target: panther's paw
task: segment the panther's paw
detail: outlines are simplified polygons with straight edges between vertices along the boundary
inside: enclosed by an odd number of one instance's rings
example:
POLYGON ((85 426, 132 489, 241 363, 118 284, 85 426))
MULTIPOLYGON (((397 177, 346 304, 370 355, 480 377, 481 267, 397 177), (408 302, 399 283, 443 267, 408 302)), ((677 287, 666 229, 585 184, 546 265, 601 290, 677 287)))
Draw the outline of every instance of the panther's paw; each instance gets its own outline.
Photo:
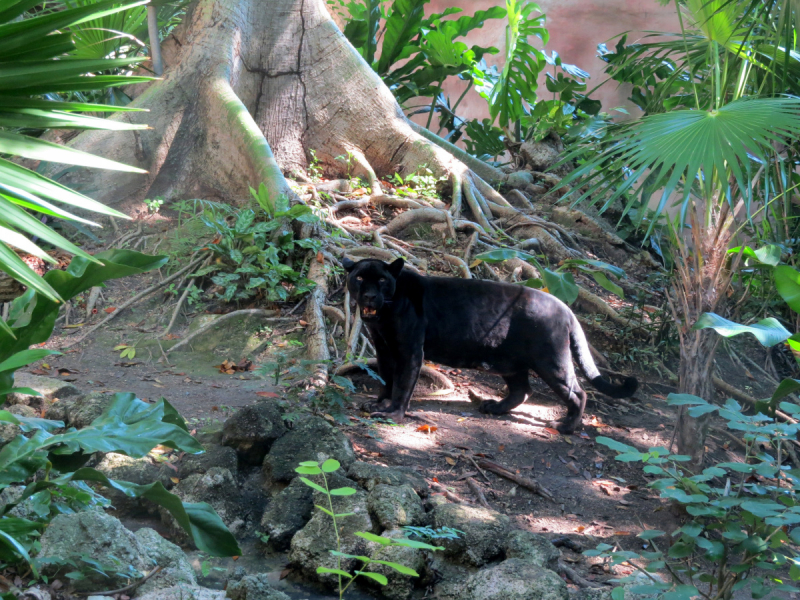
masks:
POLYGON ((480 410, 481 404, 487 402, 487 398, 481 396, 471 388, 468 391, 468 396, 470 401, 474 406, 480 410))
POLYGON ((367 402, 362 405, 362 410, 370 414, 378 412, 389 411, 391 410, 391 399, 385 399, 381 400, 367 402))
POLYGON ((478 411, 483 414, 498 415, 506 414, 508 411, 502 407, 502 403, 497 401, 491 400, 483 400, 478 407, 478 411))
POLYGON ((552 421, 548 423, 548 427, 553 428, 565 435, 573 434, 579 423, 577 424, 570 420, 560 420, 558 421, 552 421))
POLYGON ((404 411, 398 410, 393 411, 379 412, 372 412, 370 415, 371 418, 375 418, 390 419, 395 423, 399 424, 403 422, 405 418, 404 411))

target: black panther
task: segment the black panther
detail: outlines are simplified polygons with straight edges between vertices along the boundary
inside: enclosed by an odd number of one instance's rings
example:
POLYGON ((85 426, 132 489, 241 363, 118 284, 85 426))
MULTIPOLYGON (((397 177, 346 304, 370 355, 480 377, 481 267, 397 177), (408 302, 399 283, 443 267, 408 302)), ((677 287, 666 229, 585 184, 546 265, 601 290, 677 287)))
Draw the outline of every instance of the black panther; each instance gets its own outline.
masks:
POLYGON ((572 363, 573 356, 593 386, 602 393, 615 398, 629 397, 635 393, 639 382, 630 376, 619 386, 602 379, 591 355, 585 335, 577 319, 567 305, 548 293, 518 285, 471 279, 422 276, 403 268, 403 258, 388 264, 379 260, 367 259, 355 263, 345 258, 342 263, 348 274, 348 289, 360 308, 360 313, 376 349, 379 373, 384 382, 378 400, 365 405, 365 410, 376 416, 389 417, 400 423, 404 418, 424 359, 457 368, 483 369, 501 375, 508 387, 508 395, 501 401, 486 400, 480 404, 479 411, 489 414, 505 414, 525 402, 532 392, 529 382, 530 369, 549 385, 567 406, 566 418, 552 425, 563 433, 571 433, 580 425, 587 395, 579 386, 572 363))

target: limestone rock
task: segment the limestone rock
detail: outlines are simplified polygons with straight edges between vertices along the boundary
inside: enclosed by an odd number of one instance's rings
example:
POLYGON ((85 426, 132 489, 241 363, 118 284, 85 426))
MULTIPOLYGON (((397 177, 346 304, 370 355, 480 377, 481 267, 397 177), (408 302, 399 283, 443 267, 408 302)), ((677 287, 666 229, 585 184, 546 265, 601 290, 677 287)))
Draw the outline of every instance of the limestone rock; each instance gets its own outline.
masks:
POLYGON ((235 449, 241 460, 247 464, 256 465, 261 465, 272 444, 286 432, 281 413, 274 402, 260 402, 254 405, 242 408, 235 413, 224 423, 222 443, 235 449))
POLYGON ((41 569, 44 575, 55 576, 65 570, 75 570, 75 566, 63 566, 64 560, 77 560, 83 555, 91 557, 106 568, 108 577, 104 577, 85 568, 86 578, 73 583, 79 591, 87 591, 120 587, 126 585, 130 577, 138 577, 150 567, 145 550, 135 535, 124 527, 119 520, 99 510, 90 511, 58 515, 45 530, 41 538, 41 550, 36 558, 57 560, 59 564, 44 564, 41 569))
MULTIPOLYGON (((136 459, 117 453, 107 453, 95 468, 111 479, 125 481, 141 485, 147 485, 159 480, 168 489, 174 486, 170 478, 175 475, 173 471, 167 471, 167 467, 155 464, 149 457, 136 459)), ((130 497, 117 490, 109 488, 103 492, 112 502, 117 509, 124 511, 135 511, 146 510, 157 513, 157 506, 144 499, 130 497)))
POLYGON ((540 567, 556 571, 561 552, 545 537, 523 530, 513 530, 507 535, 505 553, 506 559, 516 558, 528 561, 540 567))
POLYGON ((112 399, 110 395, 99 393, 91 393, 76 400, 74 404, 68 409, 68 421, 70 426, 80 429, 89 425, 97 418, 101 416, 106 409, 110 406, 112 399))
POLYGON ((7 444, 19 435, 21 434, 21 429, 16 425, 9 423, 0 423, 0 449, 7 444))
POLYGON ((6 398, 6 404, 19 404, 28 405, 37 410, 43 410, 55 399, 64 399, 80 395, 81 391, 70 383, 53 378, 34 375, 23 371, 17 371, 14 376, 14 387, 27 387, 39 392, 42 396, 37 396, 19 393, 9 394, 6 398))
POLYGON ((276 495, 265 510, 260 523, 261 531, 269 536, 269 545, 276 550, 283 551, 288 549, 292 538, 311 518, 314 507, 312 489, 305 484, 300 479, 295 478, 290 485, 276 495))
POLYGON ((509 528, 510 518, 490 509, 452 504, 438 505, 433 512, 434 528, 449 527, 465 532, 456 540, 441 540, 441 545, 445 547, 445 554, 461 562, 479 567, 500 556, 504 552, 506 538, 509 528))
POLYGON ((384 484, 378 484, 373 488, 368 497, 367 505, 370 513, 384 529, 392 530, 408 525, 419 525, 423 522, 425 515, 421 500, 414 490, 410 485, 392 486, 384 484))
POLYGON ((409 467, 388 467, 357 461, 350 466, 347 472, 348 476, 370 492, 378 484, 397 486, 406 484, 410 485, 419 496, 426 497, 429 491, 429 487, 423 476, 409 467))
POLYGON ((10 407, 8 409, 9 412, 15 415, 24 417, 33 418, 38 417, 39 413, 35 409, 30 406, 22 404, 18 404, 10 407))
POLYGON ((218 467, 227 469, 236 474, 238 465, 236 450, 230 447, 214 444, 205 444, 205 453, 195 455, 187 454, 177 463, 178 471, 177 478, 184 479, 194 474, 201 474, 206 472, 213 467, 218 467))
POLYGON ((247 575, 239 581, 228 585, 227 592, 227 596, 232 600, 290 600, 289 596, 272 588, 266 574, 247 575))
MULTIPOLYGON (((212 506, 222 520, 234 535, 243 533, 248 515, 242 510, 239 491, 236 480, 230 470, 218 467, 213 467, 203 474, 194 474, 179 482, 172 490, 184 502, 205 502, 212 506)), ((170 526, 171 533, 182 542, 189 542, 189 537, 166 509, 159 508, 163 522, 170 526)))
POLYGON ((570 600, 566 583, 554 572, 537 566, 530 562, 515 558, 506 560, 495 566, 483 569, 472 575, 464 584, 461 600, 570 600))
POLYGON ((136 593, 140 595, 162 588, 168 588, 179 584, 196 585, 196 579, 194 571, 185 554, 181 548, 160 536, 154 529, 144 528, 139 530, 134 534, 150 563, 148 570, 158 565, 162 570, 139 587, 136 593))
MULTIPOLYGON (((331 517, 316 509, 311 519, 291 540, 289 556, 289 561, 310 576, 316 577, 322 582, 328 585, 335 585, 338 577, 328 574, 317 575, 316 571, 317 567, 337 568, 337 559, 329 552, 336 549, 336 534, 331 517)), ((358 531, 372 532, 373 525, 366 506, 367 494, 360 490, 354 495, 343 497, 334 497, 333 502, 334 513, 354 513, 353 515, 337 519, 341 544, 341 552, 353 555, 369 555, 370 551, 366 540, 353 534, 358 531)), ((360 564, 358 560, 342 558, 341 569, 348 571, 360 564)))
POLYGON ((529 185, 533 183, 533 176, 530 172, 523 170, 510 173, 506 181, 507 185, 513 188, 518 188, 525 189, 529 185))
MULTIPOLYGON (((381 595, 390 600, 407 600, 412 595, 415 585, 420 582, 420 578, 402 574, 388 566, 372 562, 365 571, 383 574, 388 579, 388 585, 380 587, 381 595)), ((425 568, 425 555, 422 550, 399 546, 386 546, 380 548, 372 555, 372 559, 393 562, 411 568, 421 575, 425 568)), ((405 537, 403 530, 398 529, 384 532, 381 537, 396 538, 405 537)))
POLYGON ((180 584, 172 587, 154 590, 144 594, 136 594, 137 600, 225 600, 227 593, 223 590, 214 590, 202 587, 184 584, 180 584))
POLYGON ((295 468, 303 461, 315 461, 322 462, 330 457, 339 460, 345 472, 355 460, 355 455, 350 442, 346 436, 321 417, 310 416, 296 422, 291 430, 274 442, 264 460, 263 467, 264 477, 266 481, 288 482, 296 476, 295 468))

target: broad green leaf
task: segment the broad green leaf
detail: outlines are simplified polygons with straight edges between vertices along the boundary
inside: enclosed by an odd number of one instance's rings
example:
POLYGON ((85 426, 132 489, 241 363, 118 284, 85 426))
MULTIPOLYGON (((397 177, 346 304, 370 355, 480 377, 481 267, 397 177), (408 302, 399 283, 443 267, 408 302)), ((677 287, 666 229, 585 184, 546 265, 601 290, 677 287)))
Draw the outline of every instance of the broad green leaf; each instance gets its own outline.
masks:
POLYGON ((319 574, 333 574, 342 576, 352 580, 353 576, 346 572, 342 570, 323 567, 318 567, 316 571, 319 574))
MULTIPOLYGON (((788 378, 782 380, 773 394, 770 401, 772 405, 774 405, 784 398, 800 390, 800 380, 788 378)), ((797 411, 790 410, 790 412, 795 412, 797 411)))
POLYGON ((644 540, 651 540, 661 536, 665 535, 665 532, 658 530, 646 530, 636 536, 644 540))
POLYGON ((625 298, 624 291, 620 286, 610 280, 606 274, 599 271, 597 271, 592 273, 594 279, 602 288, 614 294, 623 299, 625 298))
POLYGON ((788 265, 779 265, 773 270, 775 285, 779 294, 794 312, 800 313, 800 272, 788 265))
POLYGON ((338 470, 341 466, 337 460, 333 459, 327 459, 321 466, 322 471, 326 473, 330 473, 338 470))
POLYGON ((316 466, 301 466, 296 468, 295 467, 295 471, 300 474, 307 475, 318 475, 322 473, 321 469, 316 466))
POLYGON ((690 394, 682 394, 670 393, 667 398, 668 404, 672 406, 695 405, 704 405, 708 404, 705 400, 697 396, 690 394))
POLYGON ((304 477, 298 478, 306 485, 319 492, 327 495, 330 493, 319 485, 304 477))
POLYGON ((421 549, 433 551, 439 551, 444 550, 444 547, 436 546, 415 540, 412 540, 404 538, 397 539, 393 538, 390 545, 408 547, 417 549, 421 549))
MULTIPOLYGON (((714 313, 703 313, 692 328, 696 330, 711 328, 724 337, 729 338, 744 333, 752 333, 763 346, 770 347, 786 340, 792 335, 774 317, 766 318, 753 325, 748 326, 739 324, 724 318, 714 313)), ((798 303, 800 303, 800 286, 798 286, 798 303)))
POLYGON ((329 491, 331 496, 350 496, 356 494, 357 491, 353 488, 349 487, 343 487, 341 488, 337 488, 329 491))
POLYGON ((741 251, 743 256, 751 262, 758 264, 775 267, 780 263, 781 255, 781 250, 778 245, 770 244, 755 250, 748 246, 743 247, 736 247, 728 250, 728 253, 736 255, 741 251))
POLYGON ((514 258, 520 258, 525 261, 531 256, 524 252, 510 249, 498 249, 478 254, 473 258, 476 260, 480 260, 492 264, 502 262, 514 258))
POLYGON ((388 561, 378 560, 374 560, 371 562, 386 565, 402 574, 414 577, 418 577, 419 575, 415 570, 408 567, 404 565, 388 561))
POLYGON ((30 364, 50 355, 60 355, 61 353, 55 350, 39 349, 28 349, 15 354, 0 363, 0 372, 17 369, 30 364))
POLYGON ((618 452, 637 452, 636 448, 622 443, 607 437, 601 436, 595 438, 596 442, 618 452))
POLYGON ((356 532, 353 534, 368 541, 377 543, 384 546, 392 544, 389 538, 379 536, 371 533, 365 532, 356 532))
POLYGON ((549 268, 543 268, 542 275, 546 286, 550 294, 551 294, 569 306, 577 300, 579 294, 579 290, 572 273, 568 272, 551 271, 549 268))
POLYGON ((357 574, 374 580, 375 581, 384 586, 388 584, 388 579, 383 575, 378 573, 362 571, 356 571, 357 574))
POLYGON ((19 554, 29 565, 34 576, 38 578, 38 572, 29 555, 25 547, 21 544, 13 537, 1 529, 0 530, 0 543, 4 544, 11 548, 15 552, 19 554))

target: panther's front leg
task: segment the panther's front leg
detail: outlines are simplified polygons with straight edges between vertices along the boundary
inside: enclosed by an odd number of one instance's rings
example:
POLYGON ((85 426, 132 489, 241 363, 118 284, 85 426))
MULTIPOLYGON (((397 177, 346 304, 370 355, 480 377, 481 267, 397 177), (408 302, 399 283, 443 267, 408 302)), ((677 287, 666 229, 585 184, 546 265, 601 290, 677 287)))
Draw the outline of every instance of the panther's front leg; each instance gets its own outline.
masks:
POLYGON ((363 410, 370 413, 390 410, 392 394, 395 362, 390 349, 381 336, 377 335, 371 335, 377 353, 378 369, 378 374, 383 381, 380 385, 380 390, 377 400, 368 402, 362 405, 363 410))
POLYGON ((395 361, 392 379, 391 399, 387 402, 382 403, 381 408, 371 414, 373 416, 393 419, 397 424, 403 421, 419 376, 423 360, 422 348, 420 343, 420 347, 402 355, 402 360, 398 357, 395 361))

